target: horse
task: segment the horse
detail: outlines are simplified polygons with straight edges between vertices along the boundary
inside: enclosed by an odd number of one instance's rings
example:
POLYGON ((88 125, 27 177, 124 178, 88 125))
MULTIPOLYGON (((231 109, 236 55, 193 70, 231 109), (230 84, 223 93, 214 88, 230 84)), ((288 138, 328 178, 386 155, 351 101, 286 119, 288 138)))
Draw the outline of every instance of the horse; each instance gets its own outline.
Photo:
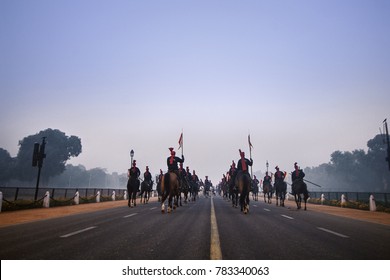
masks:
POLYGON ((272 199, 273 188, 271 183, 269 182, 263 182, 263 190, 264 198, 264 202, 267 203, 271 204, 272 203, 271 199, 272 199))
POLYGON ((240 203, 241 211, 246 215, 249 211, 249 194, 251 186, 251 178, 249 174, 245 172, 242 172, 238 173, 236 178, 236 182, 240 196, 240 203))
POLYGON ((191 198, 192 201, 196 201, 196 198, 198 194, 199 190, 199 186, 198 182, 197 182, 193 180, 191 180, 189 186, 190 186, 190 190, 189 190, 191 198))
POLYGON ((172 209, 176 209, 178 205, 177 201, 177 197, 179 190, 179 183, 177 174, 174 172, 169 172, 165 174, 161 183, 162 200, 161 198, 161 212, 165 214, 165 201, 168 197, 168 207, 167 212, 170 213, 172 209), (175 200, 173 204, 175 205, 172 205, 173 200, 175 200))
POLYGON ((189 183, 186 177, 182 177, 181 180, 181 182, 179 192, 180 206, 182 206, 181 197, 181 193, 183 193, 184 197, 184 203, 187 203, 188 199, 188 195, 190 187, 189 183))
POLYGON ((156 189, 158 198, 158 202, 160 202, 162 197, 161 187, 161 183, 162 179, 161 180, 157 180, 157 184, 156 189))
POLYGON ((295 201, 297 205, 297 209, 301 209, 302 196, 303 194, 304 206, 304 210, 307 210, 306 204, 309 197, 309 193, 308 192, 306 183, 301 179, 296 179, 292 184, 292 192, 295 198, 295 201))
POLYGON ((258 196, 259 188, 258 183, 257 185, 253 179, 252 182, 252 198, 254 201, 258 201, 258 196))
POLYGON ((284 207, 284 202, 287 191, 287 183, 283 181, 278 181, 274 183, 275 191, 276 201, 276 205, 277 207, 279 203, 280 205, 280 206, 284 207))
POLYGON ((238 208, 238 196, 239 190, 238 192, 238 187, 236 186, 235 179, 231 178, 230 178, 228 182, 229 190, 229 198, 231 199, 232 203, 232 207, 238 208))
POLYGON ((141 183, 141 190, 140 197, 141 195, 140 203, 142 203, 142 198, 144 204, 148 203, 150 197, 150 193, 152 192, 153 181, 151 180, 146 181, 146 180, 141 183))
POLYGON ((127 184, 128 198, 128 206, 131 207, 135 207, 136 205, 136 197, 137 193, 139 190, 140 182, 138 178, 134 177, 129 177, 127 184))

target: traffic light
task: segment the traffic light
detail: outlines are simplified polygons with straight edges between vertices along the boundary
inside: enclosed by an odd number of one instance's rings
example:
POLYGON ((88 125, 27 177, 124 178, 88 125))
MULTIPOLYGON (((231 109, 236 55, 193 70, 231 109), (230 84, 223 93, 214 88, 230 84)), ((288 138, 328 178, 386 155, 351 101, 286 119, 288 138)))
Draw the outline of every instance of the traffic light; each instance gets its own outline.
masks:
POLYGON ((39 147, 40 147, 39 143, 35 143, 34 145, 33 156, 32 162, 32 166, 35 167, 38 165, 39 155, 39 147))
POLYGON ((47 137, 43 137, 42 142, 39 149, 38 166, 38 167, 42 167, 43 163, 43 159, 46 157, 45 150, 45 144, 46 146, 45 138, 47 137))

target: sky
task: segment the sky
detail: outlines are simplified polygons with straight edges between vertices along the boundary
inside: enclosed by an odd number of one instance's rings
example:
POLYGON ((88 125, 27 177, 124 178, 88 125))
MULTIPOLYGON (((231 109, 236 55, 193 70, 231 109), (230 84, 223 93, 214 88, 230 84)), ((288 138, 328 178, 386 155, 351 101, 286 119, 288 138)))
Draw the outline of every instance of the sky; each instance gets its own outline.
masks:
POLYGON ((81 137, 83 153, 67 162, 75 165, 82 164, 88 169, 99 167, 111 172, 125 173, 130 166, 130 149, 134 150, 138 166, 143 172, 148 165, 153 175, 166 170, 166 159, 169 155, 169 147, 174 147, 179 156, 178 140, 183 131, 185 164, 203 179, 207 175, 216 184, 228 169, 232 161, 238 162, 240 148, 249 156, 248 133, 252 144, 253 171, 265 171, 267 161, 272 172, 277 164, 282 170, 291 171, 295 161, 303 168, 328 163, 332 152, 366 149, 366 143, 378 133, 384 119, 390 116, 390 0, 331 0, 325 1, 251 0, 227 1, 206 0, 142 0, 103 1, 97 0, 0 0, 0 146, 16 157, 19 140, 49 128, 81 137))

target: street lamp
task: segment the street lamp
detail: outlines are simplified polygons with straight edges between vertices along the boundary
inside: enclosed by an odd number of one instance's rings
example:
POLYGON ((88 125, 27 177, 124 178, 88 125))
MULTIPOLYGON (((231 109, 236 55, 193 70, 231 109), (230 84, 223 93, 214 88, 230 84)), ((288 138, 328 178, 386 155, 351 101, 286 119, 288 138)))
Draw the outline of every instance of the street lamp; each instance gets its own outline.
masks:
POLYGON ((267 173, 268 171, 269 164, 267 159, 266 163, 267 173))
POLYGON ((131 162, 131 166, 133 163, 134 152, 133 148, 130 152, 131 162))

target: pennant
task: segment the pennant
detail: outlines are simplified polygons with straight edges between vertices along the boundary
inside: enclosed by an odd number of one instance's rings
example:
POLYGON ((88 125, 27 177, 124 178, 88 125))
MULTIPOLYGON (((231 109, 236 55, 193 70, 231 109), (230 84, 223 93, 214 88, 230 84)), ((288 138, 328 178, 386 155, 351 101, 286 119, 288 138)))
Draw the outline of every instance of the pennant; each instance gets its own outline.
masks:
POLYGON ((250 139, 250 135, 248 135, 248 143, 251 150, 253 148, 253 144, 252 146, 250 139))
POLYGON ((183 146, 183 133, 181 133, 178 143, 179 143, 179 148, 178 149, 182 148, 183 146))

